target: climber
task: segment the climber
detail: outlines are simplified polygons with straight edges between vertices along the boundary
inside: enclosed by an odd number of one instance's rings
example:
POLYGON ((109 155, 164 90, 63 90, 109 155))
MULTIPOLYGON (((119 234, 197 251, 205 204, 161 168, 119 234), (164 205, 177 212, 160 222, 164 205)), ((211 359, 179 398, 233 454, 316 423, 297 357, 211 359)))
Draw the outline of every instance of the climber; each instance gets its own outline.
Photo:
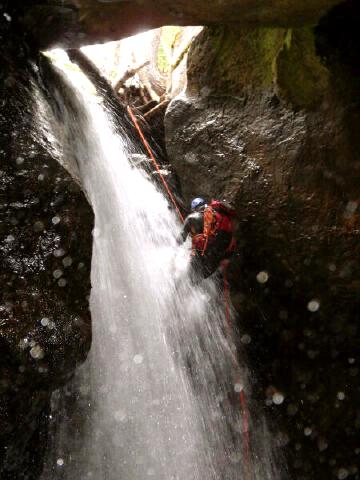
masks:
POLYGON ((224 260, 229 258, 235 249, 235 243, 233 219, 235 215, 235 211, 218 200, 212 200, 208 206, 203 198, 198 197, 191 201, 191 213, 186 217, 180 237, 180 239, 184 242, 190 233, 192 240, 192 253, 191 264, 193 272, 203 278, 206 278, 216 271, 220 263, 224 260))

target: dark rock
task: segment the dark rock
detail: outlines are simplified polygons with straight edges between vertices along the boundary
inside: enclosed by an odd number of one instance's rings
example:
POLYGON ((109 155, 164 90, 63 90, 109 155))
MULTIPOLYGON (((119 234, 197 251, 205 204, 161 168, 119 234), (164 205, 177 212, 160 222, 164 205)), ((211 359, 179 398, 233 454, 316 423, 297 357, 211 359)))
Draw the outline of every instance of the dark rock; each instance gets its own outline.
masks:
POLYGON ((31 32, 38 45, 43 48, 52 46, 74 48, 92 43, 99 43, 127 37, 142 31, 166 25, 215 25, 220 23, 232 25, 236 23, 246 26, 265 26, 290 27, 312 25, 333 6, 339 4, 342 0, 317 0, 302 2, 298 0, 289 0, 282 2, 275 0, 249 0, 243 1, 225 0, 210 3, 203 0, 180 0, 176 2, 168 0, 117 1, 77 0, 43 2, 38 0, 12 0, 9 7, 25 29, 31 32))
POLYGON ((0 473, 1 479, 38 478, 45 443, 47 410, 51 391, 66 382, 86 356, 90 346, 91 334, 88 298, 90 291, 91 232, 93 224, 93 214, 80 188, 54 157, 53 149, 43 129, 38 128, 37 103, 39 82, 36 59, 15 33, 10 31, 0 47, 1 72, 0 85, 0 281, 1 288, 0 309, 0 473))
POLYGON ((357 478, 358 447, 356 438, 359 434, 358 410, 359 274, 359 196, 360 148, 357 127, 359 123, 359 86, 353 48, 358 47, 357 33, 352 18, 357 16, 354 2, 349 2, 322 20, 316 30, 252 29, 217 27, 206 29, 195 41, 189 54, 187 92, 171 102, 166 115, 166 143, 169 156, 179 175, 186 202, 197 196, 225 199, 236 204, 239 221, 239 256, 234 257, 230 273, 233 303, 239 314, 240 335, 258 379, 254 386, 254 394, 267 410, 277 442, 287 456, 291 478, 306 479, 342 478, 343 468, 357 478), (348 27, 341 31, 337 28, 339 19, 348 27))

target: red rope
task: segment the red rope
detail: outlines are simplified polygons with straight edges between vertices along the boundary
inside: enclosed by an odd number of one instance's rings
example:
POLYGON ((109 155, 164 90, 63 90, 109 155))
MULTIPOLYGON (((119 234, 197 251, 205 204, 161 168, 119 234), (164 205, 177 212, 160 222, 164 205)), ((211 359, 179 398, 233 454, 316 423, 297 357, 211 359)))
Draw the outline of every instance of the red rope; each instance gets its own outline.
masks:
MULTIPOLYGON (((180 211, 176 201, 171 192, 160 170, 159 166, 147 141, 144 136, 136 118, 129 105, 127 109, 131 119, 149 155, 172 202, 178 214, 181 221, 184 222, 184 218, 180 211)), ((246 468, 246 476, 249 472, 250 456, 249 420, 249 413, 248 411, 246 398, 243 388, 239 394, 239 398, 242 409, 243 431, 243 436, 244 442, 243 449, 244 461, 246 468)), ((230 311, 230 304, 229 287, 227 277, 227 266, 223 266, 224 290, 226 317, 229 331, 232 332, 232 327, 230 311)), ((233 355, 233 361, 236 365, 236 359, 233 355)))
POLYGON ((130 106, 128 105, 127 110, 134 125, 147 151, 164 186, 167 192, 169 197, 173 204, 177 212, 181 222, 184 222, 184 218, 178 206, 176 201, 169 188, 160 170, 159 166, 151 149, 146 139, 130 106))

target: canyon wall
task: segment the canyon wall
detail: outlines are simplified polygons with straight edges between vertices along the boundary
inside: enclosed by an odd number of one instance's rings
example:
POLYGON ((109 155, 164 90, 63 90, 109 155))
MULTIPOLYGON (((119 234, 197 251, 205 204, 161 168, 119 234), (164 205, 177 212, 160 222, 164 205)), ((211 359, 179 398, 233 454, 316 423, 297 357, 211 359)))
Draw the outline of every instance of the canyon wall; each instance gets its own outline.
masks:
POLYGON ((358 44, 354 18, 359 14, 355 2, 347 2, 324 17, 316 27, 290 28, 253 28, 220 26, 205 28, 192 44, 187 61, 187 88, 169 105, 165 119, 167 152, 180 178, 186 202, 197 196, 225 199, 235 205, 239 219, 238 252, 231 265, 232 300, 238 312, 241 335, 258 381, 254 387, 260 403, 274 421, 277 441, 288 458, 291 477, 299 479, 357 478, 358 449, 356 444, 360 426, 357 353, 359 333, 359 194, 360 162, 357 129, 359 122, 359 102, 358 63, 355 54, 358 44))

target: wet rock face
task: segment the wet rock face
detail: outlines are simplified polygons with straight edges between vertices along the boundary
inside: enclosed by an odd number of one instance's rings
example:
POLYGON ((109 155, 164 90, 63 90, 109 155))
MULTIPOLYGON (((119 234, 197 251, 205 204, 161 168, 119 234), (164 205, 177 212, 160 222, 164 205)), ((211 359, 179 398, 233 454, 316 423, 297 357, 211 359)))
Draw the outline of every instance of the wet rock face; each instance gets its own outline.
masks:
POLYGON ((234 259, 231 268, 232 298, 239 315, 240 341, 245 344, 257 381, 253 388, 255 395, 267 411, 278 445, 286 456, 291 478, 302 479, 357 478, 359 422, 358 402, 359 280, 359 158, 360 145, 356 129, 359 122, 358 84, 355 75, 357 67, 352 52, 355 47, 355 33, 351 31, 353 2, 348 2, 348 9, 338 11, 323 20, 314 33, 310 30, 251 30, 218 28, 205 30, 195 41, 188 62, 188 88, 186 94, 172 101, 166 115, 166 141, 169 157, 177 169, 187 202, 196 195, 230 200, 236 205, 239 221, 239 256, 234 259), (347 26, 347 39, 337 34, 343 20, 347 26))
POLYGON ((30 53, 19 38, 8 32, 7 40, 2 42, 0 49, 1 68, 0 89, 0 283, 1 287, 0 306, 0 475, 1 479, 36 478, 40 470, 46 435, 46 417, 51 391, 66 381, 72 374, 76 366, 84 360, 89 349, 91 336, 88 297, 90 292, 91 233, 93 222, 92 211, 79 187, 55 159, 48 139, 37 126, 35 94, 37 87, 41 83, 35 62, 29 61, 30 53))

